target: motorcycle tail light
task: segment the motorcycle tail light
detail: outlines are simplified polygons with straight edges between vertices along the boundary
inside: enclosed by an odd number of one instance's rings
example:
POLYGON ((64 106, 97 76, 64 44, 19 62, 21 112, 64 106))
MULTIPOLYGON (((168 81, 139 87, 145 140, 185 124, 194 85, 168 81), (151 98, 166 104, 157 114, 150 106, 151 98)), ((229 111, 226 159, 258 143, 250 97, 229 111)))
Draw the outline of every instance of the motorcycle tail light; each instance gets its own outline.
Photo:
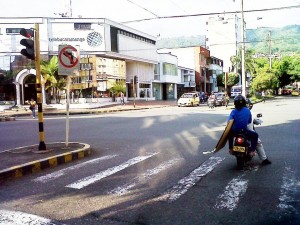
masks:
POLYGON ((236 143, 241 144, 245 143, 244 142, 244 138, 240 137, 238 137, 236 141, 236 143))

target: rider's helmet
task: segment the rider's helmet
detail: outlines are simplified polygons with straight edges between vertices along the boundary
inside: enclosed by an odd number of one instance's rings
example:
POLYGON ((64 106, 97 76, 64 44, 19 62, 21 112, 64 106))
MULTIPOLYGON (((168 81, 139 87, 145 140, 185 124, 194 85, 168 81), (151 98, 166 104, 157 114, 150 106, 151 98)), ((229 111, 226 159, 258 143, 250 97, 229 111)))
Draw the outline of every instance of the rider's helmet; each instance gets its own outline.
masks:
POLYGON ((246 107, 246 100, 244 96, 240 95, 239 95, 234 98, 234 102, 235 108, 239 110, 240 109, 244 107, 246 107))

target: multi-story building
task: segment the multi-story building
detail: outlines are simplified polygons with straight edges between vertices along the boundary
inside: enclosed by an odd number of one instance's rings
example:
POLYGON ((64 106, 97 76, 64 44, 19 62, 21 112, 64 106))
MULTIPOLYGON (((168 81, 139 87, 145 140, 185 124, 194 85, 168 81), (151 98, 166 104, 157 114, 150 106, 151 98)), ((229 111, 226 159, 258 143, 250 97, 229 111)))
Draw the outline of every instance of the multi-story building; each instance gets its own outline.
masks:
POLYGON ((182 84, 178 84, 177 87, 177 98, 179 98, 183 93, 195 91, 196 89, 195 75, 195 71, 194 69, 178 66, 178 73, 181 77, 182 84))
POLYGON ((217 80, 217 76, 222 75, 223 73, 223 60, 219 59, 215 57, 211 56, 210 59, 209 71, 210 83, 211 85, 210 90, 214 92, 223 91, 225 90, 220 90, 218 89, 217 80))
POLYGON ((177 56, 170 53, 160 53, 158 54, 159 60, 159 64, 158 62, 157 67, 155 70, 155 74, 153 84, 153 92, 154 90, 153 96, 154 96, 156 100, 172 100, 177 99, 177 91, 178 87, 182 84, 181 76, 178 72, 178 58, 177 56))
POLYGON ((232 64, 230 60, 231 56, 236 56, 241 45, 242 41, 242 30, 241 26, 242 26, 240 17, 235 16, 228 17, 210 17, 207 22, 207 45, 209 48, 211 55, 223 60, 224 63, 223 68, 224 72, 232 72, 232 64))
POLYGON ((175 48, 167 49, 159 49, 159 52, 169 52, 177 56, 178 58, 178 65, 181 67, 191 68, 191 69, 195 70, 195 91, 204 92, 210 92, 210 79, 208 70, 209 70, 210 55, 210 51, 207 49, 201 46, 194 46, 192 47, 175 48))
MULTIPOLYGON (((30 61, 20 56, 20 50, 24 47, 19 44, 22 37, 19 33, 21 28, 31 29, 35 23, 39 23, 40 49, 41 57, 46 59, 54 55, 58 55, 59 46, 67 44, 78 47, 80 54, 80 72, 74 76, 71 88, 75 94, 89 96, 108 96, 110 93, 109 89, 118 81, 126 81, 126 97, 132 97, 135 89, 137 98, 142 98, 140 89, 147 89, 152 90, 152 82, 154 79, 154 68, 157 63, 156 38, 152 36, 123 25, 119 24, 107 19, 65 18, 20 18, 14 19, 10 18, 0 19, 1 36, 0 37, 0 57, 5 58, 10 57, 10 64, 19 66, 13 68, 16 78, 14 82, 16 86, 17 104, 23 104, 28 97, 28 93, 34 89, 26 90, 26 83, 27 77, 35 75, 34 65, 30 61), (137 88, 133 88, 132 81, 134 76, 138 76, 138 81, 137 88)), ((152 97, 152 91, 150 91, 150 97, 152 97)))

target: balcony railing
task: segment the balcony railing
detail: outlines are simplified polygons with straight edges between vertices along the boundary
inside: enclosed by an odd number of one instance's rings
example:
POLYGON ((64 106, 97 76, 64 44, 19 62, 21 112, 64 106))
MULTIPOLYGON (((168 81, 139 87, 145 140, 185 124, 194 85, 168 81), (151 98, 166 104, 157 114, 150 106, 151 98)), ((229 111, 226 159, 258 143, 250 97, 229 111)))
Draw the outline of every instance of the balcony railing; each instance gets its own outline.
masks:
POLYGON ((192 81, 188 81, 190 82, 184 82, 184 87, 195 87, 196 85, 196 83, 192 81))
POLYGON ((154 75, 154 80, 160 80, 160 75, 154 75))

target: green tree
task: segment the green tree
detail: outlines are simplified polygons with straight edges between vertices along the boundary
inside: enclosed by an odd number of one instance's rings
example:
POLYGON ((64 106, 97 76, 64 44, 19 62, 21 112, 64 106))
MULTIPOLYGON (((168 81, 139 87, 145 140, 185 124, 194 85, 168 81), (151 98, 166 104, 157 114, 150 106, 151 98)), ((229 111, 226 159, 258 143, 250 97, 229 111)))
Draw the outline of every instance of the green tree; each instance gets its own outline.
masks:
MULTIPOLYGON (((228 75, 228 79, 227 84, 230 88, 231 87, 238 83, 239 81, 239 75, 236 73, 229 73, 228 75)), ((225 85, 225 73, 218 75, 217 78, 217 86, 224 87, 225 85)))
MULTIPOLYGON (((254 50, 250 49, 246 49, 245 56, 245 60, 244 58, 245 64, 245 69, 247 74, 247 72, 250 73, 252 76, 255 72, 255 65, 254 58, 252 57, 254 53, 254 50)), ((238 73, 240 73, 241 75, 242 69, 242 61, 241 57, 242 53, 242 49, 240 47, 238 56, 232 56, 231 55, 230 60, 232 64, 233 69, 236 68, 238 69, 238 73)))
POLYGON ((277 90, 279 81, 278 78, 275 73, 274 70, 266 69, 260 69, 257 73, 255 78, 252 80, 251 85, 251 91, 254 93, 258 91, 274 90, 274 91, 277 90))
POLYGON ((116 83, 115 82, 114 87, 113 85, 110 89, 110 91, 112 94, 119 95, 122 91, 125 95, 126 89, 126 85, 124 81, 121 81, 116 83))
POLYGON ((300 55, 299 54, 292 57, 291 58, 290 64, 288 68, 288 74, 290 74, 291 78, 291 79, 293 82, 296 81, 300 81, 300 55))
POLYGON ((297 55, 289 56, 285 56, 280 59, 275 59, 273 62, 272 67, 275 71, 275 73, 278 79, 278 88, 281 87, 281 88, 294 82, 300 81, 300 56, 299 54, 297 55))
POLYGON ((60 103, 61 98, 61 94, 60 96, 62 90, 66 90, 66 79, 64 77, 60 77, 57 81, 57 82, 53 84, 55 92, 55 95, 58 103, 60 103))
POLYGON ((43 81, 42 81, 45 86, 45 88, 47 92, 47 102, 48 104, 50 99, 51 101, 51 93, 52 93, 55 100, 56 100, 56 89, 55 84, 57 83, 58 71, 58 58, 57 56, 53 56, 50 60, 51 61, 41 61, 41 66, 40 64, 41 70, 41 74, 43 77, 43 81), (49 92, 50 89, 50 94, 49 92))

